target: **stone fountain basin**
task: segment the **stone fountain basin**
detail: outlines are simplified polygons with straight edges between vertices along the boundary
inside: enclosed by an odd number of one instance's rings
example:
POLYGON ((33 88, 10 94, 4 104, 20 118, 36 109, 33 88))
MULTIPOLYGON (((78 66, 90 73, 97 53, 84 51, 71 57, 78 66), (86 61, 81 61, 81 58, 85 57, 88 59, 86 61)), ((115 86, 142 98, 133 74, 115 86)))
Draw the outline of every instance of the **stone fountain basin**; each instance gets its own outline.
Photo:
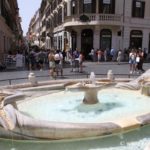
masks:
MULTIPOLYGON (((92 123, 76 123, 58 122, 54 122, 42 120, 37 119, 30 117, 27 115, 18 110, 15 104, 19 98, 19 101, 24 101, 24 92, 21 95, 21 91, 18 91, 20 95, 17 96, 18 92, 16 88, 15 93, 14 91, 8 92, 9 90, 6 93, 10 93, 11 93, 11 98, 10 96, 5 97, 6 102, 5 103, 4 109, 7 115, 8 119, 13 126, 14 128, 10 130, 7 127, 1 117, 0 118, 0 135, 1 137, 10 138, 10 134, 12 135, 14 139, 45 139, 54 140, 67 139, 86 138, 100 136, 102 137, 123 132, 126 132, 144 125, 150 124, 150 112, 145 114, 142 114, 137 116, 124 118, 119 120, 115 122, 92 123), (9 101, 6 100, 8 99, 9 101)), ((37 87, 38 91, 43 91, 43 90, 51 88, 51 84, 50 86, 42 86, 37 87)), ((57 84, 55 88, 55 85, 52 87, 56 90, 60 90, 63 86, 57 84)), ((26 86, 26 90, 24 87, 22 91, 26 91, 33 89, 30 86, 29 90, 26 86)), ((65 89, 66 82, 64 82, 64 88, 65 89)), ((5 93, 4 90, 3 93, 5 93)))
POLYGON ((98 81, 94 84, 89 83, 85 82, 82 82, 67 86, 66 85, 66 90, 69 91, 75 92, 82 91, 84 92, 84 96, 83 101, 84 104, 95 104, 99 102, 98 97, 97 99, 97 94, 99 90, 107 88, 115 85, 117 83, 105 82, 98 82, 98 81))

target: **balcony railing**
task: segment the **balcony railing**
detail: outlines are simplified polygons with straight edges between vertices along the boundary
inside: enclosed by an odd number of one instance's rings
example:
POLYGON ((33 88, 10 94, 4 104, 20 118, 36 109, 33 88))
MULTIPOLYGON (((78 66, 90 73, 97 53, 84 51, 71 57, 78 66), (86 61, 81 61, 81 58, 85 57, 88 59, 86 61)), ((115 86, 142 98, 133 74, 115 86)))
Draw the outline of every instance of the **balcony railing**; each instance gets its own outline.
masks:
MULTIPOLYGON (((115 24, 116 23, 120 23, 121 25, 122 17, 123 16, 116 14, 84 14, 85 15, 88 17, 90 22, 92 22, 96 21, 96 23, 100 23, 104 22, 109 24, 110 22, 115 24)), ((80 19, 80 17, 82 14, 77 16, 69 16, 65 17, 65 23, 68 22, 80 21, 82 22, 80 19)))

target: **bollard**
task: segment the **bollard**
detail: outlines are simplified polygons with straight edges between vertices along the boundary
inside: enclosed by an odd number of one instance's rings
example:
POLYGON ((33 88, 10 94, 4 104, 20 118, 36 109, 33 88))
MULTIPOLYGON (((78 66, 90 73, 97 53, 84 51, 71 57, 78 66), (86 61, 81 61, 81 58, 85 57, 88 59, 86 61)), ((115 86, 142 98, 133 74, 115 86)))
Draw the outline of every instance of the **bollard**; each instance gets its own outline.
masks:
POLYGON ((35 74, 32 72, 30 72, 28 76, 28 80, 29 80, 32 86, 37 86, 38 84, 35 74))
POLYGON ((110 79, 108 80, 113 81, 114 79, 114 75, 112 71, 113 70, 108 70, 107 75, 107 79, 110 79))

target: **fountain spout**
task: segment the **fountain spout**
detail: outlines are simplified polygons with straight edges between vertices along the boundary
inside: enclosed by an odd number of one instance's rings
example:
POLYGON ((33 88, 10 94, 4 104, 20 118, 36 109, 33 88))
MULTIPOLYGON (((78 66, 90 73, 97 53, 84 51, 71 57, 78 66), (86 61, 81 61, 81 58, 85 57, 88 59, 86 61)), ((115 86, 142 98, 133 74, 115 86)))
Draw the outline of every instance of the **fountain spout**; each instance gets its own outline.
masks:
POLYGON ((95 73, 93 72, 91 72, 90 77, 90 81, 92 85, 95 85, 96 82, 95 77, 95 73))

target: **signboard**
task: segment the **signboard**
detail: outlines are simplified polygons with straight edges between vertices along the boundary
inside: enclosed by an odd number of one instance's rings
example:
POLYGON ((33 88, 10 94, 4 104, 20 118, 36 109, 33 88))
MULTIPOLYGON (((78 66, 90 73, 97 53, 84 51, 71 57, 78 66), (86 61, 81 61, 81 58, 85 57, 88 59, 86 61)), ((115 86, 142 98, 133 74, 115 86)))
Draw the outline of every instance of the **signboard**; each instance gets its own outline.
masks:
POLYGON ((131 35, 132 38, 142 38, 142 35, 131 35))
POLYGON ((141 7, 141 2, 136 2, 136 7, 139 8, 141 7))
POLYGON ((92 0, 84 0, 84 4, 91 4, 92 2, 92 0))
POLYGON ((111 38, 111 35, 102 35, 102 37, 109 38, 111 38))
POLYGON ((103 4, 110 4, 111 3, 110 0, 103 0, 103 4))

